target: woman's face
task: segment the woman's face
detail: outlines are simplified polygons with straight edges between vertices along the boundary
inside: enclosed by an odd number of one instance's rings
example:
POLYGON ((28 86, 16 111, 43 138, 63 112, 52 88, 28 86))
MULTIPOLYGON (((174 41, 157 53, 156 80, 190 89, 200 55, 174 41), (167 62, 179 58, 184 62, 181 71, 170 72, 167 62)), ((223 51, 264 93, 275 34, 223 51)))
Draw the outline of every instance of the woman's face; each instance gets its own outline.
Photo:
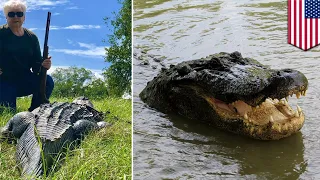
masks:
POLYGON ((7 22, 10 27, 21 27, 25 19, 25 14, 24 12, 22 17, 18 17, 19 13, 20 15, 22 11, 23 12, 22 8, 18 7, 12 7, 14 8, 10 8, 7 15, 6 16, 7 22), (10 17, 9 15, 14 15, 14 17, 10 17), (18 11, 18 15, 17 13, 18 11))

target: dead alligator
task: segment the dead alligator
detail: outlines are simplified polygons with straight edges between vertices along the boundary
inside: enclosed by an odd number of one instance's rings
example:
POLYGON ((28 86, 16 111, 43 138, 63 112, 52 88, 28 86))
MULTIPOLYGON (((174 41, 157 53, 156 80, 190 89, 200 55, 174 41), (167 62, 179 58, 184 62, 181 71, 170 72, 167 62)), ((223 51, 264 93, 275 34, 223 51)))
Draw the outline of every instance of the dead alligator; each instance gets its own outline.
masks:
POLYGON ((140 98, 151 107, 155 108, 165 113, 177 113, 190 119, 206 122, 217 127, 234 133, 248 136, 252 138, 264 140, 274 140, 283 138, 295 133, 301 129, 304 123, 304 114, 298 105, 296 111, 289 106, 287 101, 289 95, 296 94, 297 98, 305 94, 308 87, 308 80, 301 72, 290 69, 275 70, 261 64, 256 60, 249 58, 243 58, 239 52, 223 53, 211 55, 205 58, 180 63, 176 65, 172 65, 167 69, 163 68, 161 73, 151 81, 147 83, 147 85, 140 94, 140 98))
POLYGON ((23 177, 36 176, 40 176, 50 171, 53 164, 59 153, 63 152, 68 148, 73 149, 90 130, 103 128, 108 124, 103 121, 103 114, 94 109, 92 103, 86 98, 80 97, 72 103, 62 103, 44 104, 37 108, 31 112, 21 112, 12 117, 1 131, 2 138, 13 138, 17 139, 16 156, 17 162, 19 165, 21 174, 23 177))

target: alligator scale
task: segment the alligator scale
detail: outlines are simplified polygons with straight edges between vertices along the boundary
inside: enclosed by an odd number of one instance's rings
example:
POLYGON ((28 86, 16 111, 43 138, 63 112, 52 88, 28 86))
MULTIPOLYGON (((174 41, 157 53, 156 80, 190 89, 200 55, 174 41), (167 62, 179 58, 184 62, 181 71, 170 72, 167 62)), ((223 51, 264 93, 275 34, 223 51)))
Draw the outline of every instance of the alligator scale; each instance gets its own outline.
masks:
POLYGON ((16 158, 22 177, 40 176, 49 172, 59 154, 68 148, 73 149, 90 130, 99 129, 104 127, 108 124, 103 121, 103 114, 94 109, 92 104, 86 97, 81 97, 76 99, 73 103, 61 102, 57 102, 50 104, 44 104, 30 112, 22 112, 18 113, 9 120, 5 127, 1 129, 0 134, 2 139, 17 139, 16 158))
POLYGON ((287 101, 289 96, 296 94, 297 98, 305 94, 308 87, 308 80, 301 72, 290 69, 280 69, 282 70, 271 69, 250 58, 243 58, 239 52, 227 53, 222 52, 201 59, 183 62, 176 65, 172 65, 167 69, 163 68, 160 74, 151 81, 147 83, 147 85, 140 94, 140 98, 151 107, 155 108, 164 113, 177 113, 190 119, 206 122, 217 127, 234 133, 248 136, 252 138, 264 140, 275 140, 287 137, 299 131, 303 126, 305 117, 300 107, 294 108, 290 107, 287 101))

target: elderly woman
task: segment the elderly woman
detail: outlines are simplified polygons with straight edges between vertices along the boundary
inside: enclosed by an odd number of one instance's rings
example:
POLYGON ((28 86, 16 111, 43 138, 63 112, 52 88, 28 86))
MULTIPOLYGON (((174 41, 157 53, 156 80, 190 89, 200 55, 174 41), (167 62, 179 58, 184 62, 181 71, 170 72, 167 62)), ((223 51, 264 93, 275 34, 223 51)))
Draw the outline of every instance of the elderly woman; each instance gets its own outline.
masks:
MULTIPOLYGON (((39 74, 40 66, 49 70, 51 66, 51 58, 43 60, 38 39, 36 35, 22 26, 25 20, 26 6, 25 4, 18 0, 10 0, 4 4, 3 11, 7 21, 7 24, 0 26, 0 104, 11 108, 15 111, 16 107, 16 98, 33 94, 33 98, 34 102, 40 102, 38 93, 40 88, 40 78, 39 74)), ((46 93, 47 98, 49 98, 53 89, 54 85, 53 79, 49 76, 47 76, 46 93)), ((39 106, 40 103, 31 105, 34 106, 28 110, 30 111, 39 106)))

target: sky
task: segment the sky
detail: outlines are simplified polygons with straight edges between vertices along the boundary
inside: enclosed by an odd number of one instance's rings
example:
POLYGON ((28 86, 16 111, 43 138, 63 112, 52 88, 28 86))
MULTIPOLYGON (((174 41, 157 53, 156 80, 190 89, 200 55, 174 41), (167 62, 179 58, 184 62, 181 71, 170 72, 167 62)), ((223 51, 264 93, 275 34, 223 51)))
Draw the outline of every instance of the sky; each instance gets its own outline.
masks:
MULTIPOLYGON (((48 43, 49 49, 49 56, 52 56, 52 66, 48 73, 50 74, 55 69, 60 67, 65 68, 71 66, 83 67, 90 70, 98 76, 104 69, 111 65, 104 60, 105 52, 105 48, 109 47, 108 36, 112 34, 112 26, 105 24, 103 18, 108 17, 113 18, 114 16, 113 12, 118 12, 122 5, 116 0, 96 0, 92 1, 84 0, 26 0, 27 7, 26 18, 25 22, 23 26, 36 34, 39 39, 41 49, 43 49, 47 14, 49 10, 51 13, 51 19, 48 43)), ((6 20, 3 11, 3 4, 8 0, 0 0, 0 25, 6 24, 6 20)))

